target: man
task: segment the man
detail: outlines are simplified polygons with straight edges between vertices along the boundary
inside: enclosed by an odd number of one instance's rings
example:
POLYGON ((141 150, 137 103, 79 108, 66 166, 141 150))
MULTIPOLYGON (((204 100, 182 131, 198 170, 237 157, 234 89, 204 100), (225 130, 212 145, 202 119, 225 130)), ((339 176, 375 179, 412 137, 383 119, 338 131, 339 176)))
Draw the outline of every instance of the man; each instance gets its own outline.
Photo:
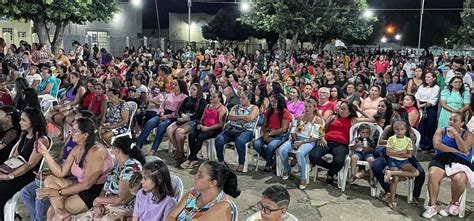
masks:
POLYGON ((313 91, 313 87, 311 83, 307 83, 306 85, 305 83, 305 87, 304 90, 302 94, 302 100, 304 101, 309 98, 311 97, 313 91))
POLYGON ((413 58, 409 58, 407 62, 403 65, 403 71, 404 69, 406 73, 408 78, 410 79, 414 77, 416 66, 417 65, 413 62, 413 58))
POLYGON ((226 97, 224 105, 226 106, 228 110, 230 110, 236 105, 240 104, 240 99, 235 93, 232 87, 230 86, 228 86, 224 88, 224 92, 223 93, 225 96, 226 97))
POLYGON ((451 79, 452 77, 456 75, 456 71, 460 74, 459 76, 463 78, 463 81, 465 88, 466 91, 470 91, 472 86, 472 79, 469 73, 467 73, 464 60, 461 58, 457 58, 453 61, 451 70, 448 71, 446 75, 445 83, 445 87, 447 87, 447 85, 451 79), (457 68, 463 68, 461 69, 457 70, 459 69, 457 68))
POLYGON ((387 70, 389 66, 389 62, 385 60, 385 55, 380 55, 379 60, 375 62, 374 68, 374 72, 376 75, 377 76, 382 77, 383 75, 387 70))

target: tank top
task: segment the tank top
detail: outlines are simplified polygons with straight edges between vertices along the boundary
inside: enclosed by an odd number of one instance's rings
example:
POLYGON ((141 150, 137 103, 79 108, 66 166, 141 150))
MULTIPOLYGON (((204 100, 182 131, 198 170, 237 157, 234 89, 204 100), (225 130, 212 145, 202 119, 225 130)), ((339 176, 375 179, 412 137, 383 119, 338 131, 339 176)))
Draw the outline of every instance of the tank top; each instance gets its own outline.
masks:
POLYGON ((199 208, 197 205, 198 198, 199 198, 201 194, 198 190, 194 189, 190 191, 187 196, 186 205, 177 218, 177 221, 186 221, 196 219, 202 216, 211 208, 218 203, 225 201, 228 201, 226 196, 223 191, 220 192, 214 200, 206 204, 199 208))
MULTIPOLYGON (((245 108, 246 107, 242 107, 239 103, 239 105, 235 106, 235 109, 234 114, 241 116, 249 115, 251 112, 254 105, 251 105, 245 108)), ((254 127, 257 122, 257 118, 256 118, 251 121, 243 124, 243 125, 246 130, 253 131, 254 127)), ((242 124, 232 121, 231 120, 231 125, 237 127, 241 128, 242 126, 242 124)))
POLYGON ((72 102, 74 101, 76 95, 72 94, 74 93, 74 86, 72 86, 68 88, 66 92, 65 97, 67 101, 72 102))
POLYGON ((203 118, 202 123, 205 126, 213 126, 219 123, 219 110, 222 105, 221 103, 217 108, 212 108, 209 104, 208 108, 205 109, 203 118))
MULTIPOLYGON (((404 109, 406 109, 408 113, 410 113, 414 111, 418 112, 418 109, 416 107, 412 106, 410 107, 404 109)), ((421 118, 420 118, 421 116, 419 115, 413 126, 413 128, 417 128, 421 118)))
MULTIPOLYGON (((19 155, 21 156, 28 162, 32 153, 34 149, 35 138, 27 138, 25 134, 21 139, 17 150, 19 155)), ((34 177, 33 171, 38 171, 40 166, 40 163, 37 163, 34 167, 27 172, 24 176, 32 176, 34 177)))
MULTIPOLYGON (((107 177, 110 172, 112 168, 114 163, 113 158, 110 153, 111 152, 107 151, 107 158, 104 163, 102 171, 102 173, 96 183, 97 184, 104 184, 107 179, 107 177)), ((71 174, 77 178, 80 183, 84 181, 85 176, 85 172, 83 167, 82 169, 77 162, 75 160, 71 168, 71 174)), ((86 163, 85 161, 84 164, 86 163)))
MULTIPOLYGON (((442 144, 443 144, 449 147, 459 150, 455 138, 452 138, 447 135, 447 128, 443 128, 442 140, 442 144)), ((472 158, 472 148, 471 150, 467 156, 463 154, 459 153, 452 153, 459 157, 464 159, 469 162, 471 162, 472 158)), ((439 151, 441 150, 436 150, 435 153, 437 156, 445 152, 439 151)), ((460 135, 463 139, 466 131, 467 130, 463 130, 460 135)))

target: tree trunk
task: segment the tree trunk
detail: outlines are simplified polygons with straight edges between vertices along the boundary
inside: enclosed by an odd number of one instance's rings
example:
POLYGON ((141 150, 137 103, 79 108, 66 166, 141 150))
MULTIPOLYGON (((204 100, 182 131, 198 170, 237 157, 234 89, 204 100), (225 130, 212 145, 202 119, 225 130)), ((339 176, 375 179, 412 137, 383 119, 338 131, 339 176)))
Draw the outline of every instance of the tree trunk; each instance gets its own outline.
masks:
POLYGON ((290 56, 292 56, 295 51, 297 51, 298 42, 298 38, 299 34, 296 32, 297 33, 293 33, 292 41, 290 47, 290 56))
POLYGON ((64 38, 64 33, 66 26, 70 23, 66 21, 61 21, 63 22, 59 22, 55 23, 55 30, 53 39, 51 43, 52 49, 51 47, 51 51, 54 53, 58 48, 60 48, 64 38))
POLYGON ((46 27, 46 23, 42 17, 38 16, 38 17, 33 18, 33 24, 34 32, 38 35, 39 43, 46 45, 47 45, 48 48, 51 48, 49 33, 46 27))
POLYGON ((279 50, 285 51, 286 49, 286 35, 282 33, 279 33, 278 42, 278 46, 279 50))

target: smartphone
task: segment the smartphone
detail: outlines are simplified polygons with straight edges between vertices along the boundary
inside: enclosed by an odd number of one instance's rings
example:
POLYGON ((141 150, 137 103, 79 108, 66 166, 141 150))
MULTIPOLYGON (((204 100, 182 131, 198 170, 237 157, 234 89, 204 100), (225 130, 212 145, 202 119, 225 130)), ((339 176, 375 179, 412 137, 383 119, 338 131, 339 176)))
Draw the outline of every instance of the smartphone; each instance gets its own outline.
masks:
POLYGON ((38 135, 39 137, 38 132, 36 132, 35 139, 36 137, 35 149, 36 153, 39 153, 39 140, 38 135))

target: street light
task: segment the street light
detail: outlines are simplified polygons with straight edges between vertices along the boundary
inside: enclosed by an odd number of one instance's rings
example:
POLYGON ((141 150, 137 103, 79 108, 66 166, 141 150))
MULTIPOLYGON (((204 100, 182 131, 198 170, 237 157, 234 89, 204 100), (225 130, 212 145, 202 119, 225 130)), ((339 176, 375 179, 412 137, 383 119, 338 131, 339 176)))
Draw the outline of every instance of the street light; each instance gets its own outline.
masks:
POLYGON ((397 34, 396 33, 395 38, 397 41, 401 40, 402 36, 401 34, 397 34))
POLYGON ((369 9, 366 9, 363 14, 363 17, 367 19, 369 19, 373 17, 374 15, 373 11, 369 9))
POLYGON ((142 1, 140 0, 131 0, 131 3, 133 6, 139 8, 137 7, 141 7, 142 3, 142 1))
POLYGON ((240 7, 241 11, 246 12, 248 12, 250 9, 250 4, 246 2, 245 2, 241 4, 240 7))
POLYGON ((388 39, 384 36, 385 37, 382 37, 380 41, 383 43, 386 43, 388 39))

